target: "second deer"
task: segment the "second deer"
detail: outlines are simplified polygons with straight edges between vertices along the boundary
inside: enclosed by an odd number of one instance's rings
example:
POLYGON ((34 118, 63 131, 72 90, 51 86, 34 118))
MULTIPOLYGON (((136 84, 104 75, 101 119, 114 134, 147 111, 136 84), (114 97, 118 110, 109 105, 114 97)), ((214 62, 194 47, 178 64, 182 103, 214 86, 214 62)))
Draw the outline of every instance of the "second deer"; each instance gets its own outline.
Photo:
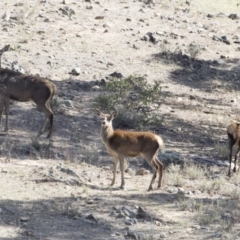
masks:
POLYGON ((116 111, 109 114, 104 114, 100 111, 96 110, 98 116, 102 119, 101 132, 101 138, 103 143, 104 143, 109 154, 113 156, 114 160, 113 177, 111 185, 114 185, 115 182, 116 172, 118 165, 120 162, 121 180, 121 184, 120 189, 124 189, 125 184, 124 175, 124 157, 134 157, 141 156, 145 158, 153 170, 153 174, 148 191, 153 190, 152 185, 157 177, 157 173, 159 174, 158 183, 158 190, 161 186, 163 171, 163 164, 159 161, 158 157, 158 153, 159 149, 163 147, 163 141, 161 137, 153 133, 149 132, 135 132, 119 130, 114 130, 112 125, 112 121, 117 115, 116 111))
MULTIPOLYGON (((1 101, 0 106, 0 124, 1 122, 2 114, 5 107, 6 120, 5 131, 7 132, 9 129, 9 107, 10 99, 22 102, 26 102, 32 100, 45 115, 45 119, 38 133, 38 137, 43 133, 46 126, 47 121, 49 120, 50 124, 48 136, 46 136, 50 138, 52 136, 53 118, 53 113, 50 106, 50 101, 56 92, 56 86, 48 79, 30 75, 24 74, 14 71, 7 69, 2 69, 0 65, 0 97, 1 101)), ((9 44, 0 51, 0 59, 2 54, 9 49, 9 44)))
POLYGON ((229 152, 230 150, 229 159, 229 165, 228 176, 231 176, 231 168, 232 156, 233 146, 236 145, 238 146, 237 152, 236 152, 235 156, 233 172, 236 172, 237 168, 237 160, 239 156, 240 152, 240 123, 234 122, 229 125, 227 129, 227 133, 229 142, 229 152))

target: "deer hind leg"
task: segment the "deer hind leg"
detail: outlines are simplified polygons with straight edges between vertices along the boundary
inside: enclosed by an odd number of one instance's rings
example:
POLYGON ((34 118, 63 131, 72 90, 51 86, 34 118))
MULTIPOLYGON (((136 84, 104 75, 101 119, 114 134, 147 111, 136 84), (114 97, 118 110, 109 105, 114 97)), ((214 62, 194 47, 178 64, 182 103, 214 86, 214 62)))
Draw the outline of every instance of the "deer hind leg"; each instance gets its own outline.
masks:
POLYGON ((122 156, 119 156, 120 167, 121 177, 121 182, 120 189, 124 189, 125 185, 124 172, 124 156, 120 155, 122 156))
POLYGON ((234 140, 233 139, 229 137, 229 152, 230 150, 229 157, 229 166, 228 175, 230 178, 231 174, 231 169, 232 155, 232 151, 234 144, 234 140))
POLYGON ((46 104, 38 104, 38 108, 43 112, 44 112, 45 116, 45 119, 39 131, 38 136, 38 137, 44 132, 46 125, 48 119, 50 123, 49 131, 49 133, 47 137, 48 138, 50 138, 52 135, 53 118, 53 113, 50 107, 49 102, 44 103, 46 104))
POLYGON ((157 176, 158 168, 158 166, 154 160, 153 158, 150 162, 151 162, 151 164, 153 171, 153 177, 152 178, 149 186, 148 191, 152 191, 153 189, 153 187, 152 186, 157 176))
POLYGON ((116 175, 117 168, 119 163, 119 161, 117 157, 114 157, 113 172, 113 178, 111 184, 112 187, 115 183, 116 175))
POLYGON ((234 165, 233 172, 236 172, 236 168, 237 160, 239 156, 240 152, 240 143, 236 154, 235 155, 234 165))
POLYGON ((2 118, 2 113, 4 108, 5 108, 5 112, 6 120, 5 127, 4 131, 7 132, 8 132, 9 128, 9 104, 10 100, 7 96, 7 98, 3 97, 1 100, 0 114, 2 118))
POLYGON ((2 97, 0 97, 0 123, 2 126, 2 115, 4 107, 4 103, 2 97))
POLYGON ((160 160, 156 157, 155 158, 155 162, 158 166, 159 177, 158 184, 158 188, 157 186, 158 190, 161 186, 163 173, 163 165, 160 160))
POLYGON ((148 190, 149 191, 153 190, 153 187, 152 186, 157 176, 158 169, 159 167, 155 160, 155 156, 153 155, 152 157, 152 154, 144 154, 144 157, 152 168, 153 172, 153 174, 148 190))

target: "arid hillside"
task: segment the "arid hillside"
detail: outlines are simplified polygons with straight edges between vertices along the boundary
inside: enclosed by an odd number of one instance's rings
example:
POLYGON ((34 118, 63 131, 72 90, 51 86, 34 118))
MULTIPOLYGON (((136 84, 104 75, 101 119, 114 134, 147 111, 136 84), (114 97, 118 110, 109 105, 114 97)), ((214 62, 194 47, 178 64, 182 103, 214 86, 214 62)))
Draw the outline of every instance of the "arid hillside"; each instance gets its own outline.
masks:
POLYGON ((240 0, 203 1, 191 0, 155 0, 156 4, 133 0, 59 0, 32 0, 26 1, 2 0, 0 4, 1 49, 10 43, 10 50, 4 53, 1 59, 1 67, 50 79, 57 87, 57 92, 51 103, 54 113, 53 136, 50 140, 46 138, 48 129, 40 138, 36 137, 45 116, 36 109, 35 103, 11 101, 9 117, 10 128, 8 133, 3 132, 6 118, 3 113, 0 137, 0 240, 67 240, 94 239, 98 240, 131 239, 142 240, 173 239, 240 239, 240 180, 239 171, 227 177, 229 156, 227 126, 234 121, 240 121, 240 13, 240 0), (111 186, 113 161, 100 139, 101 122, 95 111, 96 107, 105 113, 116 110, 120 113, 114 121, 114 127, 132 131, 151 131, 163 137, 164 147, 158 156, 164 165, 163 185, 159 191, 155 182, 153 191, 146 192, 153 173, 143 158, 129 158, 125 173, 126 189, 120 191, 121 176, 117 173, 115 186, 111 186))

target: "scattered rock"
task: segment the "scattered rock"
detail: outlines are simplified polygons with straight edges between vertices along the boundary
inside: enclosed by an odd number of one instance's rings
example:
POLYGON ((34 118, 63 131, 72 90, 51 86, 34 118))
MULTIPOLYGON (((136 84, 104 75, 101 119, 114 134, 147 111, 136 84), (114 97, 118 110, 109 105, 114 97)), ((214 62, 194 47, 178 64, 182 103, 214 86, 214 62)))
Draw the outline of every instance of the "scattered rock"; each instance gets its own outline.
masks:
POLYGON ((191 191, 195 194, 201 194, 202 192, 201 191, 196 189, 196 190, 191 191))
POLYGON ((118 72, 114 72, 110 74, 111 77, 116 78, 123 78, 123 77, 122 73, 118 72))
POLYGON ((183 164, 184 162, 184 157, 182 156, 178 153, 170 152, 171 151, 167 151, 164 153, 160 153, 159 156, 159 160, 160 158, 162 162, 163 162, 165 166, 167 166, 173 163, 174 164, 183 164))
POLYGON ((157 240, 161 239, 166 238, 166 235, 163 233, 159 233, 161 234, 156 234, 152 236, 151 237, 152 240, 157 240))
POLYGON ((22 222, 26 222, 29 221, 29 217, 20 217, 20 221, 22 222))
POLYGON ((129 226, 133 225, 137 223, 137 220, 133 218, 126 218, 124 221, 125 224, 129 226))
POLYGON ((233 20, 235 20, 239 19, 239 16, 236 14, 231 14, 227 17, 233 20))
POLYGON ((216 41, 220 41, 226 43, 228 45, 230 45, 230 41, 228 40, 226 36, 218 37, 214 35, 212 38, 212 39, 216 41))
POLYGON ((151 42, 155 44, 156 44, 160 41, 159 36, 158 34, 150 32, 147 33, 139 40, 151 42))
POLYGON ((59 8, 59 11, 61 11, 63 15, 66 15, 70 17, 73 15, 75 15, 75 11, 67 6, 62 7, 64 8, 59 8))
POLYGON ((61 100, 61 104, 65 105, 67 107, 73 108, 74 107, 73 102, 74 101, 68 100, 61 100))
POLYGON ((91 214, 90 213, 87 217, 86 215, 86 219, 91 221, 95 223, 97 223, 98 222, 95 217, 91 214))
POLYGON ((70 73, 68 74, 76 75, 76 76, 80 75, 81 71, 81 69, 77 67, 73 69, 72 69, 70 73))
POLYGON ((141 233, 134 231, 133 231, 129 229, 127 233, 127 236, 131 237, 136 240, 142 240, 147 239, 147 236, 141 233))
POLYGON ((146 175, 150 173, 150 171, 144 168, 141 168, 137 170, 135 174, 136 175, 142 175, 140 176, 145 175, 146 175))
POLYGON ((143 208, 139 206, 137 212, 137 218, 149 218, 150 217, 149 213, 146 212, 143 208))
POLYGON ((95 19, 99 20, 104 19, 104 16, 96 16, 95 19))
POLYGON ((209 18, 213 18, 213 14, 207 14, 208 19, 209 18))
POLYGON ((121 210, 122 210, 122 211, 125 215, 125 216, 133 218, 135 218, 137 214, 137 211, 135 211, 131 208, 127 206, 123 206, 121 210))
POLYGON ((185 194, 185 190, 182 188, 178 188, 178 193, 185 195, 183 194, 185 194))
POLYGON ((178 192, 178 189, 175 187, 168 187, 166 191, 169 193, 173 193, 174 194, 178 192))
POLYGON ((23 74, 27 73, 26 72, 26 70, 20 66, 18 65, 18 61, 14 61, 13 63, 12 61, 11 68, 12 70, 18 72, 22 73, 23 74))

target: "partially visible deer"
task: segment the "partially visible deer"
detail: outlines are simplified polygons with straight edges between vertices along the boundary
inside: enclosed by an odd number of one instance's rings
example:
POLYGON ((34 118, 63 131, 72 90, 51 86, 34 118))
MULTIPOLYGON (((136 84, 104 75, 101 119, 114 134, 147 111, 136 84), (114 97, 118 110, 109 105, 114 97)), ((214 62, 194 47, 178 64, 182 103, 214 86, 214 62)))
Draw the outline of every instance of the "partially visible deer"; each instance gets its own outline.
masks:
POLYGON ((117 111, 115 111, 110 114, 104 114, 100 111, 96 110, 97 115, 102 119, 101 132, 101 139, 103 143, 104 143, 109 154, 113 156, 114 160, 113 177, 111 185, 114 185, 115 182, 116 172, 119 162, 120 162, 121 179, 121 184, 120 189, 124 189, 125 184, 124 175, 124 157, 134 157, 141 156, 145 158, 153 170, 153 174, 148 191, 153 190, 152 185, 157 177, 157 173, 159 173, 158 184, 158 190, 161 186, 163 171, 163 164, 159 160, 157 156, 159 149, 163 147, 163 141, 161 137, 153 133, 149 132, 135 132, 119 130, 114 130, 112 125, 112 121, 117 115, 117 111))
MULTIPOLYGON (((45 115, 45 119, 38 133, 38 137, 43 133, 48 119, 50 123, 49 132, 47 137, 49 138, 52 136, 53 120, 53 113, 50 106, 50 101, 55 93, 57 89, 55 85, 48 79, 30 75, 24 74, 14 71, 8 69, 4 69, 0 68, 0 96, 1 100, 0 107, 0 124, 4 107, 5 109, 6 119, 5 132, 9 131, 9 107, 10 99, 15 101, 26 102, 32 100, 45 115)), ((6 45, 0 52, 0 59, 3 52, 8 50, 10 46, 6 45)))
POLYGON ((236 152, 235 156, 233 172, 236 172, 237 168, 236 163, 237 165, 237 160, 239 156, 240 152, 240 123, 234 122, 229 125, 227 129, 227 133, 229 142, 229 148, 230 152, 229 157, 229 167, 228 176, 231 176, 231 170, 232 154, 233 146, 236 145, 238 146, 237 152, 236 152))
POLYGON ((156 5, 155 0, 147 0, 146 4, 151 4, 151 3, 155 5, 155 3, 156 5))
POLYGON ((0 50, 0 72, 1 70, 1 60, 2 54, 10 49, 10 45, 6 45, 3 49, 0 50))

